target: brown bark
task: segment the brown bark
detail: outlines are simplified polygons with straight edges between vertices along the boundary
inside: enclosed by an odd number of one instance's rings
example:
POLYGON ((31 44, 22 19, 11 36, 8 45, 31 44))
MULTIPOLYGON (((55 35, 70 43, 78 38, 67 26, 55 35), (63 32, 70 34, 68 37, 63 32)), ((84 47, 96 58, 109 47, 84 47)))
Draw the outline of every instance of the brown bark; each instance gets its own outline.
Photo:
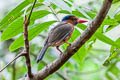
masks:
POLYGON ((33 9, 37 0, 34 0, 34 2, 32 8, 28 17, 28 18, 27 20, 26 13, 24 15, 24 38, 25 48, 25 52, 26 54, 25 55, 26 63, 28 71, 28 75, 30 79, 31 78, 33 77, 31 67, 31 63, 29 53, 29 46, 28 33, 28 26, 30 22, 31 14, 32 16, 33 9))

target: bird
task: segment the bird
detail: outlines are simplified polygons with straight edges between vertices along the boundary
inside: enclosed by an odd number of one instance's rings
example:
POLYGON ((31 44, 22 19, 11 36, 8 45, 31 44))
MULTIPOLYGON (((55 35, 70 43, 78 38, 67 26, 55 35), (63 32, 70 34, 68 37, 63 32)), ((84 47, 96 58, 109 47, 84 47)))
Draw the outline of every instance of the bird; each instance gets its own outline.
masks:
POLYGON ((73 32, 75 27, 73 26, 75 26, 79 23, 84 23, 88 21, 86 20, 79 19, 78 17, 77 17, 73 15, 68 15, 64 17, 63 17, 62 21, 53 28, 52 28, 48 34, 48 35, 45 40, 44 43, 44 45, 40 52, 39 56, 37 58, 37 63, 41 60, 42 60, 43 57, 45 53, 49 46, 50 47, 56 47, 56 48, 60 53, 61 55, 62 53, 62 52, 59 48, 59 46, 65 43, 69 44, 70 45, 72 44, 68 42, 67 42, 70 38, 73 32))

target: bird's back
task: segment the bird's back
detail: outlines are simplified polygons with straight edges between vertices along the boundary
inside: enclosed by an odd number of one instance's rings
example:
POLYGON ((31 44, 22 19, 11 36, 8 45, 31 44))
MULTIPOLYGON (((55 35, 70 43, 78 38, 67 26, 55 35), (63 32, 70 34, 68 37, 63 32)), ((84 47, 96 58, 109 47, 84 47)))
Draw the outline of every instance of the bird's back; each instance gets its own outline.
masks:
POLYGON ((72 33, 74 29, 72 24, 64 22, 62 22, 57 25, 52 29, 51 30, 48 35, 47 40, 46 38, 46 43, 51 46, 56 46, 58 43, 58 46, 60 42, 61 43, 60 46, 62 44, 62 40, 63 41, 72 33))

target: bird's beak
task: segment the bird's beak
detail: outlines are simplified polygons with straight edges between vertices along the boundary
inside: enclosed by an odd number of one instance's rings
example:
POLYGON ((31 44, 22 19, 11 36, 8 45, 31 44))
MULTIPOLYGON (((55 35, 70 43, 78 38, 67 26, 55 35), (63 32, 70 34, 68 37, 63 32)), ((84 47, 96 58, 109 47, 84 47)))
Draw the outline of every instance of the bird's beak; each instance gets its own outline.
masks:
POLYGON ((79 19, 78 22, 78 23, 82 23, 89 22, 87 20, 83 20, 79 19))

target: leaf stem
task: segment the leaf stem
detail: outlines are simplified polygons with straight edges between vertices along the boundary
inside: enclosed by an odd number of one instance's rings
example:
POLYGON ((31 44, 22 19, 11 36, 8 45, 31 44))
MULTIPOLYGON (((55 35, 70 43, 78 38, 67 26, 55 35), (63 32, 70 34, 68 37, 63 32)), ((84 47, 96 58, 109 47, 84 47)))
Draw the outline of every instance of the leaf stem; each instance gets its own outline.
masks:
POLYGON ((48 6, 52 12, 52 13, 56 18, 60 23, 60 20, 57 15, 55 11, 53 10, 51 6, 48 6))

